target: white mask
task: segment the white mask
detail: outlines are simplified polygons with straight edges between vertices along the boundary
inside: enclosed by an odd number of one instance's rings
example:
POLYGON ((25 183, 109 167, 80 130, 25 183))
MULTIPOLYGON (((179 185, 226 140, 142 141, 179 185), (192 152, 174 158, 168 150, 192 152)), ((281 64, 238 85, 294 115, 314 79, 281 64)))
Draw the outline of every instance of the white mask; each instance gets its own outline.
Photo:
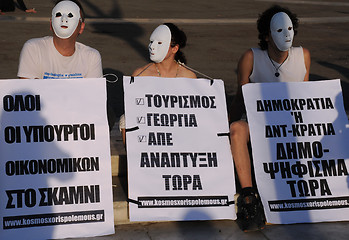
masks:
POLYGON ((163 61, 167 54, 170 46, 171 40, 171 32, 169 28, 165 25, 159 25, 153 32, 150 37, 149 52, 151 61, 156 62, 154 63, 159 63, 163 61))
POLYGON ((65 39, 69 38, 73 34, 77 27, 79 23, 80 17, 80 10, 79 6, 75 3, 71 1, 63 1, 61 2, 60 2, 53 8, 52 13, 52 26, 55 33, 59 38, 65 39))
POLYGON ((284 12, 278 12, 272 17, 270 25, 270 29, 272 38, 275 44, 280 51, 288 51, 292 45, 294 35, 294 31, 292 22, 288 15, 284 12))

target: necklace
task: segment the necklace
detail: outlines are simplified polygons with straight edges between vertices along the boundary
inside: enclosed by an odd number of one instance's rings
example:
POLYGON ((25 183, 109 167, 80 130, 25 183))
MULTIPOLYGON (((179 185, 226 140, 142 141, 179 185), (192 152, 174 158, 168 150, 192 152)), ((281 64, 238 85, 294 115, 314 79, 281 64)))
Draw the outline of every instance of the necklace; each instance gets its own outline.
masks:
POLYGON ((274 77, 279 77, 280 75, 279 70, 281 67, 285 62, 288 58, 288 54, 286 58, 278 67, 276 66, 275 65, 273 61, 270 57, 268 53, 268 56, 272 64, 275 69, 275 71, 276 71, 274 75, 276 76, 274 77))
MULTIPOLYGON (((178 75, 179 66, 178 65, 179 65, 174 59, 174 61, 177 65, 176 74, 175 77, 179 76, 178 75)), ((159 77, 161 77, 161 74, 158 68, 156 63, 154 63, 155 65, 155 67, 157 71, 159 77)))
POLYGON ((159 76, 160 78, 161 76, 161 74, 156 64, 157 63, 153 63, 155 64, 155 67, 159 76))

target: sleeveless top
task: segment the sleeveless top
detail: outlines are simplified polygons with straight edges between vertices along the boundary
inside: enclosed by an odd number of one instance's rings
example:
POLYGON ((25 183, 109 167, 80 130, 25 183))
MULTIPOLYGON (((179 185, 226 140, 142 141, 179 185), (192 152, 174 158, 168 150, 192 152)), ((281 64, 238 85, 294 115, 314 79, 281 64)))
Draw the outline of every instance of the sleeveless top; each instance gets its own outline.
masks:
POLYGON ((280 64, 270 59, 268 55, 267 50, 262 50, 259 48, 251 48, 253 52, 253 68, 252 73, 249 78, 251 82, 255 83, 270 82, 299 82, 303 81, 306 73, 306 69, 304 60, 303 47, 292 47, 289 49, 289 53, 288 57, 282 65, 277 71, 276 68, 280 66, 280 64), (275 75, 276 71, 280 74, 277 78, 275 75), (273 61, 274 65, 270 62, 273 61))

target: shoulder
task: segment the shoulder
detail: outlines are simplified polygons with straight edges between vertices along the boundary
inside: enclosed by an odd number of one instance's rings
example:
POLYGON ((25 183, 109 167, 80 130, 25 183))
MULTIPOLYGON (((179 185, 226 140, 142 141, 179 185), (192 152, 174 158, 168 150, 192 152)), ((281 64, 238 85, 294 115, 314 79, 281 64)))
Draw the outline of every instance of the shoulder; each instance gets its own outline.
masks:
POLYGON ((249 49, 245 51, 241 56, 238 63, 238 66, 241 67, 249 65, 251 66, 253 65, 253 61, 254 57, 255 49, 249 49))
POLYGON ((91 55, 100 56, 100 55, 99 51, 94 48, 91 47, 79 42, 76 42, 76 49, 81 52, 87 54, 91 55))
POLYGON ((46 45, 50 43, 51 40, 52 42, 52 37, 47 36, 47 37, 38 38, 34 38, 30 39, 25 42, 24 46, 41 46, 46 45))
POLYGON ((252 74, 254 62, 254 49, 249 49, 243 53, 238 63, 238 79, 239 85, 242 85, 247 83, 251 80, 249 80, 251 74, 252 74))
POLYGON ((299 47, 293 47, 291 48, 293 52, 300 53, 298 54, 309 55, 310 57, 310 53, 309 50, 301 46, 297 46, 299 47))
POLYGON ((154 63, 149 63, 146 65, 136 69, 132 74, 132 76, 152 76, 152 74, 149 74, 153 72, 151 67, 153 64, 154 63))
POLYGON ((101 53, 100 55, 99 51, 82 43, 76 42, 76 51, 77 53, 83 60, 84 61, 89 64, 101 64, 102 60, 101 53))
POLYGON ((179 72, 178 77, 191 78, 197 78, 196 74, 192 71, 180 65, 178 65, 179 69, 179 72))
POLYGON ((240 60, 241 62, 241 60, 244 61, 249 61, 253 60, 254 52, 256 52, 256 50, 258 51, 258 49, 254 49, 253 50, 252 48, 247 50, 241 55, 240 60))
POLYGON ((298 47, 292 47, 292 51, 297 55, 295 56, 303 56, 305 61, 307 62, 310 61, 310 51, 307 49, 300 46, 298 47))
POLYGON ((54 47, 52 37, 43 37, 41 38, 35 38, 27 40, 24 44, 21 51, 21 57, 25 57, 36 58, 40 56, 46 56, 50 54, 52 49, 54 49, 54 47))

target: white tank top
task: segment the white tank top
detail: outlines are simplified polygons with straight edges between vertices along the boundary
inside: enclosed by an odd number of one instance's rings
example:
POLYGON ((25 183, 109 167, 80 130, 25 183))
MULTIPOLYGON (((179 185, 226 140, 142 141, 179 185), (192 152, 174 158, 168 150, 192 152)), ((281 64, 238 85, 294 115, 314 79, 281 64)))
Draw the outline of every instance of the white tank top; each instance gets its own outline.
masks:
POLYGON ((281 65, 274 61, 269 58, 266 50, 262 50, 259 48, 252 48, 253 54, 253 70, 250 76, 250 82, 258 83, 267 82, 299 82, 303 81, 306 73, 306 69, 304 60, 303 49, 302 47, 291 47, 289 51, 289 55, 287 59, 278 70, 279 71, 275 70, 281 65), (280 75, 278 77, 274 76, 277 71, 280 75), (274 65, 270 62, 273 61, 274 65))

